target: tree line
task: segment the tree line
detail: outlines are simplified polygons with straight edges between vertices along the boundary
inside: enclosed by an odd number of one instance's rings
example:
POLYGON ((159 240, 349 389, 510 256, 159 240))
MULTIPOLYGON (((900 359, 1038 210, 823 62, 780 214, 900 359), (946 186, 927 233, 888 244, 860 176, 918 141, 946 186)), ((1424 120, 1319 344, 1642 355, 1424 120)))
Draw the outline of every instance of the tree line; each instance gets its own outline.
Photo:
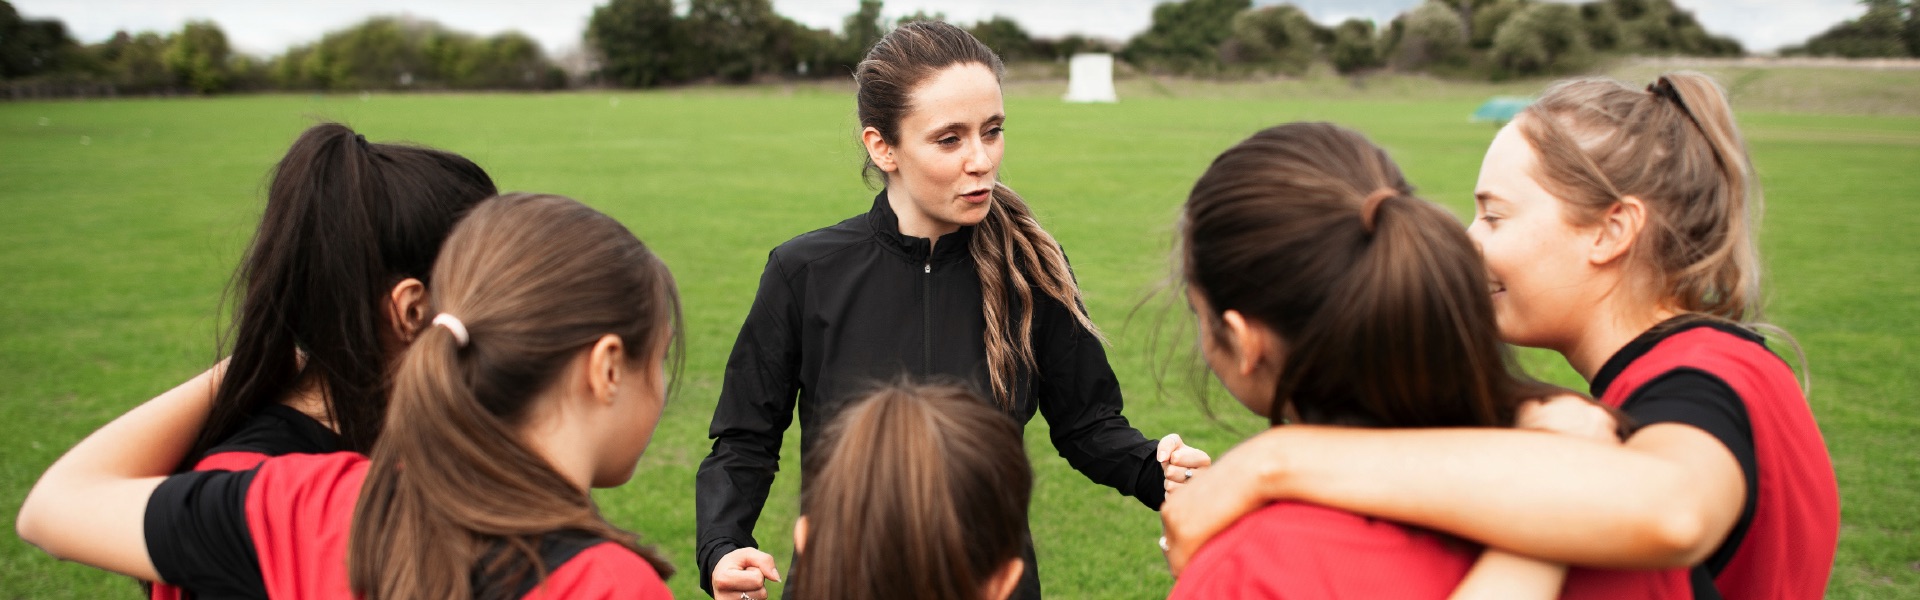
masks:
MULTIPOLYGON (((649 87, 706 81, 743 82, 775 78, 845 78, 871 44, 898 22, 945 17, 922 12, 888 19, 879 0, 862 0, 837 31, 809 27, 776 13, 768 0, 610 0, 594 9, 583 37, 585 57, 564 71, 530 37, 514 31, 486 37, 453 30, 427 19, 377 16, 264 60, 233 50, 220 26, 200 20, 171 33, 118 33, 102 43, 79 44, 58 20, 22 18, 6 0, 0 0, 0 82, 105 88, 114 93, 216 93, 259 90, 550 89, 578 85, 649 87)), ((1060 61, 1082 51, 1110 51, 1139 71, 1202 76, 1298 75, 1321 63, 1343 73, 1389 70, 1465 78, 1500 78, 1576 72, 1611 54, 1737 56, 1745 52, 1736 41, 1707 32, 1690 13, 1667 0, 1593 0, 1578 4, 1529 0, 1429 0, 1381 25, 1357 18, 1326 27, 1291 3, 1254 7, 1251 0, 1178 0, 1155 5, 1149 29, 1122 43, 1077 36, 1036 38, 1011 18, 996 16, 965 27, 1009 62, 1060 61)), ((1808 41, 1804 52, 1854 54, 1914 50, 1914 7, 1903 0, 1868 0, 1869 15, 1808 41)))
POLYGON ((1920 57, 1920 2, 1906 2, 1899 0, 1864 0, 1860 3, 1867 7, 1865 14, 1856 19, 1842 22, 1798 45, 1782 49, 1783 55, 1830 56, 1853 58, 1909 58, 1920 57))

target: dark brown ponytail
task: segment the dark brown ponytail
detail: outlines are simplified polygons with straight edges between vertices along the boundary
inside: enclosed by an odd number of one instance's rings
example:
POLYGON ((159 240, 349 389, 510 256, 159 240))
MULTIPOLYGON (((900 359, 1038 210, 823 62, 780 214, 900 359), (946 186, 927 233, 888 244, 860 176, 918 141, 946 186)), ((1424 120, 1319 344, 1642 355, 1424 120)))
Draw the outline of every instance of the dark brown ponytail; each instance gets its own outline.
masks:
MULTIPOLYGON (((1105 341, 1082 305, 1079 290, 1058 242, 1035 221, 1024 200, 1010 188, 996 182, 989 213, 973 234, 970 249, 982 286, 986 330, 983 335, 987 351, 991 392, 1002 407, 1010 410, 1016 394, 1014 389, 1019 372, 1033 369, 1035 362, 1030 333, 1036 302, 1033 292, 1037 288, 1050 301, 1063 304, 1076 320, 1098 340, 1105 341)), ((911 110, 911 92, 936 72, 952 65, 977 64, 989 68, 997 78, 1004 76, 1004 64, 995 53, 964 30, 939 21, 918 21, 900 25, 877 42, 855 69, 857 111, 862 127, 874 127, 889 144, 900 143, 899 124, 911 110)), ((871 180, 885 177, 869 156, 863 172, 871 180)))
POLYGON ((790 599, 872 600, 911 597, 920 600, 979 600, 988 579, 1009 562, 1021 558, 1033 477, 1017 424, 959 386, 895 386, 877 391, 845 409, 829 427, 821 445, 806 457, 801 512, 809 520, 804 548, 794 559, 790 599))
POLYGON ((1198 317, 1218 323, 1224 310, 1234 310, 1273 329, 1284 340, 1285 350, 1270 419, 1277 424, 1288 405, 1306 422, 1380 427, 1511 426, 1519 402, 1552 389, 1517 375, 1499 338, 1483 264, 1460 222, 1440 207, 1419 198, 1386 153, 1355 132, 1324 123, 1294 123, 1263 130, 1221 154, 1195 184, 1180 220, 1182 279, 1204 297, 1212 312, 1198 317))
POLYGON ((379 435, 385 411, 390 358, 380 333, 387 324, 382 307, 390 287, 409 277, 424 281, 453 223, 473 205, 497 191, 483 169, 459 155, 427 148, 370 142, 342 124, 325 123, 304 131, 276 166, 259 226, 229 291, 236 305, 228 334, 231 358, 208 420, 189 456, 198 456, 223 441, 261 407, 283 401, 310 377, 320 385, 327 413, 339 431, 344 449, 366 452, 379 435))
MULTIPOLYGON (((643 361, 670 339, 679 319, 677 295, 667 267, 618 222, 574 201, 560 197, 513 194, 486 201, 455 229, 435 267, 434 309, 460 319, 468 336, 463 344, 448 327, 428 327, 407 351, 395 376, 387 433, 376 445, 350 534, 349 570, 353 589, 368 599, 473 597, 468 581, 484 549, 502 543, 509 549, 482 570, 497 570, 517 558, 537 566, 539 536, 559 530, 575 530, 623 544, 649 560, 663 577, 673 572, 664 559, 600 517, 592 500, 516 437, 514 428, 527 417, 539 393, 551 384, 570 359, 606 333, 624 339, 631 358, 643 361)), ((493 573, 495 581, 544 576, 537 573, 493 573)))

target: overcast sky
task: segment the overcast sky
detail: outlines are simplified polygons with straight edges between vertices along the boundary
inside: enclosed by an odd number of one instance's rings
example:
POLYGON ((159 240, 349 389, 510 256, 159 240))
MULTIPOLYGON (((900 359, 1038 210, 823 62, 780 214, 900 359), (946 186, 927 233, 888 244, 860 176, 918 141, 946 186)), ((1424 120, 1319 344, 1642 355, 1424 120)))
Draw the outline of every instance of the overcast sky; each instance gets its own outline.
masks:
MULTIPOLYGON (((347 26, 374 15, 407 14, 473 33, 490 34, 517 29, 539 40, 551 55, 577 48, 592 8, 607 0, 545 0, 538 2, 507 0, 10 0, 21 13, 31 18, 58 17, 81 42, 99 42, 119 30, 172 32, 188 20, 209 19, 218 23, 239 50, 262 56, 278 54, 290 46, 314 41, 326 32, 347 26)), ((1054 37, 1074 32, 1121 41, 1148 27, 1154 0, 887 0, 884 14, 896 16, 920 10, 945 13, 952 21, 971 22, 998 14, 1011 17, 1036 36, 1054 37)), ((1840 21, 1859 16, 1865 9, 1855 0, 1675 0, 1681 7, 1692 10, 1709 31, 1735 37, 1751 51, 1765 52, 1799 42, 1840 21)), ((1383 23, 1421 0, 1296 0, 1298 4, 1324 25, 1353 17, 1370 18, 1383 23)), ((812 27, 837 29, 844 17, 857 9, 859 0, 772 0, 778 12, 812 27)), ((1255 0, 1255 4, 1274 4, 1275 0, 1255 0)))

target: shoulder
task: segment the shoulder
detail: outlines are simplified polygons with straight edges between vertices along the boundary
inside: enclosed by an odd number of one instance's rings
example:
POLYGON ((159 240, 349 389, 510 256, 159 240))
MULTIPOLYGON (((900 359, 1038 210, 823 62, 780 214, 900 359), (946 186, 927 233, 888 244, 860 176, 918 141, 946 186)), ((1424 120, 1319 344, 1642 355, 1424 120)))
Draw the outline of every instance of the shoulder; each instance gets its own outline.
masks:
POLYGON ((249 510, 258 517, 261 511, 299 511, 308 509, 303 507, 318 504, 315 508, 344 510, 350 513, 364 481, 370 461, 363 455, 349 451, 327 454, 296 454, 270 458, 259 465, 249 496, 249 504, 258 510, 249 510))
POLYGON ((673 597, 662 578, 645 559, 614 542, 603 542, 585 549, 549 574, 544 582, 522 597, 528 599, 633 598, 662 599, 673 597))
POLYGON ((194 470, 244 470, 258 465, 267 458, 297 453, 318 454, 339 451, 339 437, 324 425, 303 413, 281 404, 269 404, 248 418, 235 433, 211 449, 194 466, 194 470))
POLYGON ((1476 551, 1469 546, 1416 529, 1329 508, 1304 503, 1284 502, 1272 504, 1243 518, 1201 549, 1179 581, 1174 596, 1184 598, 1212 597, 1217 592, 1294 598, 1402 596, 1444 596, 1464 575, 1476 551), (1383 588, 1382 573, 1394 574, 1390 588, 1383 588))
POLYGON ((826 228, 817 229, 797 236, 777 246, 771 251, 769 262, 789 271, 871 242, 874 234, 867 214, 863 213, 826 228))

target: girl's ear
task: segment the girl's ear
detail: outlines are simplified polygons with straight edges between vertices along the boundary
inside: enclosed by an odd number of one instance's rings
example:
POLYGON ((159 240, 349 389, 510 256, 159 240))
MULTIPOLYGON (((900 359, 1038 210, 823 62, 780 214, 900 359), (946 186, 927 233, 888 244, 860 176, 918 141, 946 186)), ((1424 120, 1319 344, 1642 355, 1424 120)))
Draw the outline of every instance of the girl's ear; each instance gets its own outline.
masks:
POLYGON ((798 554, 804 552, 808 530, 808 519, 804 514, 798 518, 793 529, 794 554, 798 554))
POLYGON ((397 340, 404 343, 411 343, 432 316, 426 313, 431 310, 427 289, 418 278, 406 278, 393 286, 390 290, 385 307, 389 333, 397 340))
POLYGON ((611 403, 616 395, 624 373, 626 356, 623 342, 619 336, 612 334, 607 334, 598 339, 589 351, 587 366, 588 387, 594 399, 603 403, 611 403))
POLYGON ((1003 600, 1009 598, 1019 583, 1024 570, 1024 561, 1017 557, 1006 563, 994 573, 988 582, 986 598, 990 600, 1003 600))
POLYGON ((1610 264, 1626 255, 1647 223, 1647 205, 1636 196, 1625 196, 1609 208, 1598 225, 1599 229, 1589 256, 1590 263, 1596 266, 1610 264))
POLYGON ((1230 309, 1222 313, 1222 321, 1228 349, 1234 361, 1234 367, 1242 377, 1251 375, 1265 363, 1278 356, 1269 356, 1278 350, 1265 326, 1249 319, 1237 310, 1230 309))
POLYGON ((875 127, 865 127, 861 134, 861 141, 870 158, 883 172, 892 173, 898 170, 898 165, 893 155, 893 148, 875 127))

